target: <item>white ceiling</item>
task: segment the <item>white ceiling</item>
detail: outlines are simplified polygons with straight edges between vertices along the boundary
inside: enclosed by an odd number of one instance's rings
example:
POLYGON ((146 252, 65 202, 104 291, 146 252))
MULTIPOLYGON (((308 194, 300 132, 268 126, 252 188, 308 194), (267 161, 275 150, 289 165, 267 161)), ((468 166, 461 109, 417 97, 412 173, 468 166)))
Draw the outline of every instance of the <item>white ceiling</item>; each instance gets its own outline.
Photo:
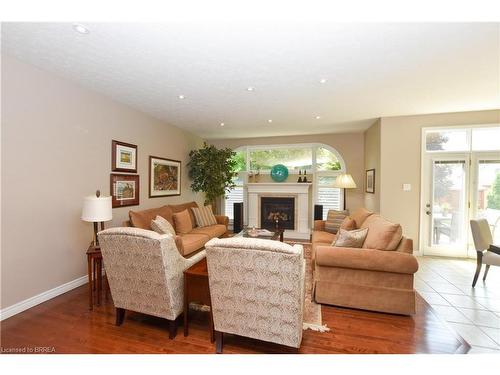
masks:
POLYGON ((498 23, 400 23, 384 24, 378 23, 272 22, 253 20, 236 23, 219 19, 215 22, 123 23, 83 23, 91 32, 86 35, 75 33, 71 23, 2 23, 2 42, 3 52, 70 79, 154 116, 206 138, 227 138, 358 131, 366 129, 376 117, 500 108, 500 28, 498 23), (327 83, 319 84, 321 78, 327 79, 327 83), (183 101, 177 97, 181 94, 186 96, 183 101), (246 91, 250 85, 255 91, 246 91))

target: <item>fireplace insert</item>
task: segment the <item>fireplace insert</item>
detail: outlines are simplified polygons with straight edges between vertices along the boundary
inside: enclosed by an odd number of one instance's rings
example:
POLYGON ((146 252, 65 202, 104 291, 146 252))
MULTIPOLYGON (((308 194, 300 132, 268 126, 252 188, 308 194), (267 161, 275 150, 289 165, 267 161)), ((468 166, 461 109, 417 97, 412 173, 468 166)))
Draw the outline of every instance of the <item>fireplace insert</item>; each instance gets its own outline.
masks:
POLYGON ((294 230, 295 228, 295 197, 261 197, 261 227, 265 229, 276 229, 274 228, 294 230))

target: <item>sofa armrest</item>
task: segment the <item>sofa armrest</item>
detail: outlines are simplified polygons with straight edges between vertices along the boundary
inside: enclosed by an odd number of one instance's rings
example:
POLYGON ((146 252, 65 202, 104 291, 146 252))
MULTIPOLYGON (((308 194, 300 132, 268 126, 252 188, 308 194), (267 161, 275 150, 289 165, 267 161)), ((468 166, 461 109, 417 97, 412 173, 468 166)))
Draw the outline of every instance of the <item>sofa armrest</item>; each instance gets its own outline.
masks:
POLYGON ((219 215, 215 215, 215 216, 217 223, 217 224, 221 224, 226 226, 226 228, 228 227, 229 223, 229 217, 227 216, 219 215))
POLYGON ((318 231, 324 231, 325 229, 325 220, 315 220, 313 230, 318 231))
POLYGON ((343 268, 396 273, 405 274, 414 274, 418 269, 418 263, 416 259, 413 255, 396 251, 387 251, 371 249, 353 248, 322 246, 316 248, 315 258, 316 266, 336 267, 343 268))

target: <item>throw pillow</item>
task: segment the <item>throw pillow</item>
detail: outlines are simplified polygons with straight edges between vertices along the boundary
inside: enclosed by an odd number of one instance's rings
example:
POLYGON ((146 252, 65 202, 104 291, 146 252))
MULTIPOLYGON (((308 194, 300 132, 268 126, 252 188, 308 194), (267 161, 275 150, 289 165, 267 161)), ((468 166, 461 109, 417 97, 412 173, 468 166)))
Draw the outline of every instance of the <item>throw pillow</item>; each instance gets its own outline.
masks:
POLYGON ((207 205, 207 206, 196 208, 191 208, 192 211, 195 217, 196 223, 198 227, 204 227, 218 224, 212 210, 212 206, 211 205, 207 205))
POLYGON ((180 212, 176 213, 173 214, 174 224, 175 224, 176 232, 180 234, 186 234, 190 232, 193 228, 193 227, 190 215, 187 209, 180 212))
POLYGON ((325 231, 331 233, 336 234, 338 231, 343 221, 346 217, 349 214, 347 210, 343 211, 329 210, 327 215, 327 219, 325 223, 325 231))
POLYGON ((361 248, 366 237, 368 232, 368 228, 364 228, 362 229, 358 229, 350 231, 344 230, 345 229, 340 229, 336 239, 332 244, 332 246, 338 247, 361 248))
POLYGON ((156 232, 160 234, 170 234, 175 237, 176 234, 174 229, 170 222, 161 216, 157 215, 155 219, 151 221, 151 228, 156 232))
POLYGON ((347 231, 355 230, 356 228, 356 224, 355 220, 348 216, 343 221, 340 226, 340 229, 349 230, 347 231))

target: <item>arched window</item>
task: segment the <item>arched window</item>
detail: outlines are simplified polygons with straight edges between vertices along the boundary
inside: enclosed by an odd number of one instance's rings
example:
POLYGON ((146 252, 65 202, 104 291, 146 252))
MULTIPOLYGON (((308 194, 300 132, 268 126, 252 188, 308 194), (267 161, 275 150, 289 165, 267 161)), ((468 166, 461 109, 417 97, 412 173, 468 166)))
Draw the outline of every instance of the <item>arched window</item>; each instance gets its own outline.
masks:
POLYGON ((243 146, 235 149, 238 175, 235 179, 236 187, 226 195, 224 207, 225 214, 232 220, 233 216, 233 202, 245 202, 245 185, 248 180, 248 172, 264 175, 269 174, 272 167, 277 164, 283 164, 289 168, 289 182, 296 182, 298 172, 306 170, 308 175, 312 176, 313 190, 313 204, 323 205, 323 214, 325 218, 329 209, 341 210, 343 206, 343 190, 332 187, 333 183, 338 175, 345 172, 345 164, 342 157, 333 147, 319 143, 309 144, 269 145, 249 146, 243 146))

